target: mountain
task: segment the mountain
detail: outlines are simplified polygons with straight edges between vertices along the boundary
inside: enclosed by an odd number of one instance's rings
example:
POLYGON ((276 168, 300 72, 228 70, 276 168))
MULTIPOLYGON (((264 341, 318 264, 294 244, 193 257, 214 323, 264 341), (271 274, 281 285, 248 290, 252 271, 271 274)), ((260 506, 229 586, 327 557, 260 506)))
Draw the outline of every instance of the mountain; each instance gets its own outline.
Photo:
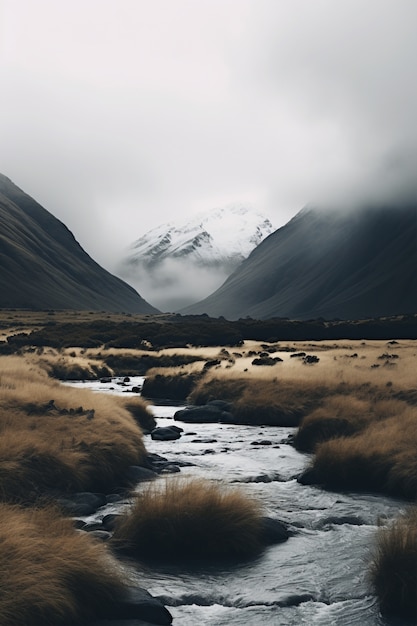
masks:
POLYGON ((156 309, 150 305, 131 287, 102 268, 82 249, 66 226, 15 185, 6 177, 0 174, 0 307, 8 308, 102 310, 144 313, 157 313, 156 309))
POLYGON ((262 242, 225 282, 221 287, 204 300, 180 311, 187 314, 206 313, 211 316, 222 316, 233 319, 249 316, 255 318, 288 317, 296 319, 326 318, 355 319, 417 312, 417 204, 407 206, 362 208, 344 212, 306 208, 296 215, 293 219, 262 242))
POLYGON ((203 213, 191 220, 183 222, 167 223, 152 229, 133 243, 118 269, 118 274, 133 284, 143 284, 144 294, 148 288, 152 301, 165 310, 174 310, 188 303, 194 302, 207 295, 221 284, 225 279, 273 229, 271 222, 263 215, 249 207, 235 204, 203 213))

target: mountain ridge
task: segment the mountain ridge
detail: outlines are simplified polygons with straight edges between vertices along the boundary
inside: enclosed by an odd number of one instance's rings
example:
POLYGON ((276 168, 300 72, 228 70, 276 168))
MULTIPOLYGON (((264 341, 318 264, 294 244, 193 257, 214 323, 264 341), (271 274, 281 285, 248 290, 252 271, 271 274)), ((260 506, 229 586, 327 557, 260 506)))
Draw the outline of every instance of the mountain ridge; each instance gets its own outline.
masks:
POLYGON ((179 311, 185 314, 205 314, 233 319, 246 316, 264 319, 274 317, 289 317, 295 319, 311 319, 316 317, 350 319, 415 312, 417 308, 417 204, 394 208, 369 207, 344 213, 307 207, 301 211, 285 225, 266 238, 215 292, 200 302, 179 311))
POLYGON ((243 204, 233 204, 204 212, 190 219, 162 224, 150 230, 131 245, 126 256, 119 265, 117 273, 130 282, 147 285, 152 295, 151 299, 162 309, 165 301, 165 310, 176 310, 183 296, 184 304, 195 301, 208 294, 221 284, 225 279, 249 254, 254 247, 273 231, 273 227, 269 219, 251 207, 243 204))
POLYGON ((87 254, 76 240, 72 232, 62 223, 4 175, 0 174, 0 304, 1 308, 66 309, 101 310, 146 313, 159 312, 155 308, 144 300, 135 290, 120 279, 106 271, 87 254))

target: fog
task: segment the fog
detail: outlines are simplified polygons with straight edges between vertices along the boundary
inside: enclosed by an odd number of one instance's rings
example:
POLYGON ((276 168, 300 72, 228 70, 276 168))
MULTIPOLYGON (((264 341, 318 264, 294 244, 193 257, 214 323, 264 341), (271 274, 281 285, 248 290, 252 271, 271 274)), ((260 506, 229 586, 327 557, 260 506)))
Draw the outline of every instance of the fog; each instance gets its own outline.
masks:
POLYGON ((70 3, 51 0, 1 0, 0 5, 1 42, 0 73, 2 88, 0 127, 0 170, 64 222, 91 256, 112 271, 131 243, 152 227, 232 202, 251 203, 280 227, 308 203, 322 203, 346 210, 364 202, 401 202, 416 198, 417 134, 417 85, 414 62, 417 57, 417 3, 413 0, 165 0, 74 0, 70 3))

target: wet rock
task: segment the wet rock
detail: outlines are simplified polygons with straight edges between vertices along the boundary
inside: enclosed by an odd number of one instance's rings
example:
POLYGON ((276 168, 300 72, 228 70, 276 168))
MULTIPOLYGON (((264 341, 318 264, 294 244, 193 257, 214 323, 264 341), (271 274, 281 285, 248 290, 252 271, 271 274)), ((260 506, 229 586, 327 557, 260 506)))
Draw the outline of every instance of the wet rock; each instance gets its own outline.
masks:
POLYGON ((212 438, 201 438, 199 439, 195 439, 190 442, 193 443, 205 443, 203 444, 217 443, 217 440, 212 438))
POLYGON ((108 514, 103 517, 102 522, 102 528, 105 530, 110 532, 113 531, 116 525, 118 520, 121 516, 121 514, 117 514, 113 513, 114 514, 108 514))
POLYGON ((112 534, 108 531, 102 530, 97 529, 90 532, 89 534, 96 539, 103 542, 107 541, 111 538, 112 534))
POLYGON ((308 468, 297 477, 297 482, 302 485, 315 485, 320 483, 320 481, 317 472, 313 469, 315 468, 308 468))
POLYGON ((267 446, 273 445, 271 444, 273 443, 269 440, 261 440, 257 441, 252 441, 250 445, 267 446))
POLYGON ((330 526, 337 525, 344 525, 344 524, 360 526, 366 524, 364 520, 358 516, 354 515, 348 515, 344 516, 343 515, 339 516, 330 516, 319 521, 315 528, 322 529, 330 526))
POLYGON ((150 624, 167 625, 172 624, 172 617, 170 613, 162 603, 158 599, 154 597, 147 591, 141 588, 131 588, 125 601, 115 602, 113 607, 108 612, 106 618, 112 620, 142 620, 152 623, 150 624))
POLYGON ((222 411, 231 412, 233 408, 233 406, 230 402, 219 399, 215 399, 208 402, 207 402, 205 406, 210 407, 215 407, 221 410, 222 411))
POLYGON ((261 521, 261 529, 260 533, 262 542, 268 545, 278 543, 284 542, 289 538, 291 534, 288 529, 287 525, 280 521, 276 519, 267 517, 263 517, 261 521))
POLYGON ((98 508, 105 505, 107 502, 106 496, 104 494, 85 492, 79 492, 57 499, 58 505, 63 509, 66 514, 73 516, 85 516, 90 515, 96 512, 98 508))
POLYGON ((174 415, 174 420, 181 421, 187 423, 215 423, 221 421, 222 416, 225 412, 221 411, 218 407, 211 405, 207 405, 199 407, 191 407, 177 411, 174 415))
POLYGON ((158 474, 152 470, 141 466, 132 465, 128 468, 127 475, 127 479, 131 482, 135 483, 137 482, 141 482, 153 480, 157 478, 158 474))
POLYGON ((169 426, 165 427, 160 427, 154 428, 151 432, 151 436, 152 440, 165 441, 175 440, 181 438, 182 429, 178 427, 174 426, 169 426))
POLYGON ((112 378, 110 377, 104 377, 100 378, 100 383, 105 384, 111 383, 112 382, 112 378))

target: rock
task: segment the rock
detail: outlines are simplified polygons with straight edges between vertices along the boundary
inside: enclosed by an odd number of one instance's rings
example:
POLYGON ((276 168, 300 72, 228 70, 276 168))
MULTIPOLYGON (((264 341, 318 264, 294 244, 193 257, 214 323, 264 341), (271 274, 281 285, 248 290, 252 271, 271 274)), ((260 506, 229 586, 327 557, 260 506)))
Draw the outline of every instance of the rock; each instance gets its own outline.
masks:
POLYGON ((361 518, 357 516, 353 515, 348 515, 344 516, 342 515, 340 516, 331 516, 319 521, 315 528, 320 529, 325 528, 329 526, 338 525, 344 525, 344 524, 360 526, 367 523, 361 518))
POLYGON ((103 542, 107 541, 111 538, 112 534, 110 532, 103 530, 97 530, 99 529, 89 532, 90 536, 91 536, 98 540, 103 542))
POLYGON ((111 383, 112 382, 112 378, 110 377, 104 377, 100 378, 100 383, 105 384, 111 383))
POLYGON ((297 477, 297 482, 302 485, 315 485, 320 483, 317 472, 312 468, 308 468, 297 477))
POLYGON ((167 427, 160 427, 154 428, 151 432, 151 436, 152 440, 166 441, 175 440, 180 438, 182 429, 174 426, 169 426, 167 427))
POLYGON ((233 405, 229 402, 220 399, 217 399, 207 402, 205 406, 211 407, 212 406, 216 407, 222 411, 231 412, 233 408, 233 405))
POLYGON ((203 444, 217 443, 217 440, 212 438, 199 438, 201 439, 197 439, 191 440, 191 443, 205 443, 203 444))
POLYGON ((263 517, 261 521, 261 541, 266 544, 270 544, 279 543, 286 541, 291 535, 286 524, 276 519, 267 517, 263 517))
POLYGON ((103 529, 110 532, 113 531, 117 523, 117 521, 121 516, 121 514, 119 514, 111 513, 104 516, 102 520, 102 525, 103 529))
POLYGON ((62 498, 58 498, 57 501, 58 505, 65 511, 65 513, 71 516, 87 516, 96 512, 98 508, 105 505, 107 502, 106 496, 102 494, 86 492, 80 492, 75 494, 67 495, 62 498))
POLYGON ((160 601, 152 596, 149 592, 141 588, 129 588, 128 597, 123 601, 115 602, 113 607, 107 613, 106 618, 113 620, 133 620, 137 619, 146 621, 152 624, 164 625, 168 625, 172 623, 172 617, 170 613, 160 601))
POLYGON ((158 474, 152 470, 139 466, 133 465, 128 468, 127 477, 128 480, 133 483, 153 480, 157 478, 158 474))
POLYGON ((273 443, 269 440, 261 440, 257 441, 252 441, 250 445, 251 445, 270 446, 273 443))
POLYGON ((141 388, 137 386, 134 386, 131 388, 131 392, 134 393, 140 394, 139 393, 141 392, 141 388))
POLYGON ((179 410, 174 415, 174 420, 178 420, 187 423, 215 423, 220 421, 223 412, 215 406, 205 405, 206 406, 192 407, 179 410))

